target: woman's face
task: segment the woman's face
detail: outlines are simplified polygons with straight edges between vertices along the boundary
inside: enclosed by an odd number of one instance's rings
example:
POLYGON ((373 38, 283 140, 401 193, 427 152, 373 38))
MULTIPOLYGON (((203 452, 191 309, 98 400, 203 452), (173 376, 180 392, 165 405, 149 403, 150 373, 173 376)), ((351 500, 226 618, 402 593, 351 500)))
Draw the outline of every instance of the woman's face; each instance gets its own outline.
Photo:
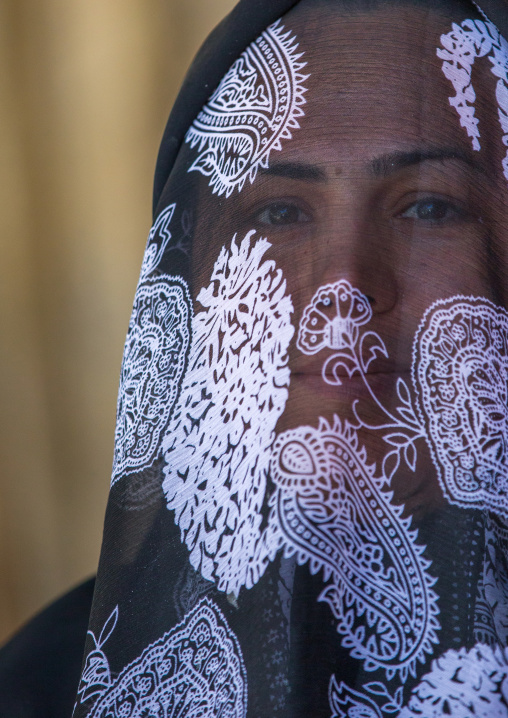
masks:
MULTIPOLYGON (((442 35, 451 29, 451 20, 418 8, 399 6, 346 17, 331 9, 331 4, 302 3, 284 18, 285 27, 295 33, 307 64, 303 72, 309 73, 304 114, 292 139, 284 141, 282 152, 272 152, 268 169, 259 171, 255 181, 227 199, 217 199, 204 185, 193 250, 197 291, 208 284, 213 265, 222 245, 254 228, 272 244, 268 254, 282 270, 293 302, 295 329, 318 287, 345 279, 367 296, 374 314, 368 328, 383 338, 388 355, 371 363, 371 385, 388 399, 394 395, 397 376, 409 375, 413 337, 424 312, 435 300, 461 294, 487 297, 497 303, 506 303, 495 274, 503 275, 504 256, 497 229, 505 215, 507 188, 501 165, 503 150, 495 100, 495 82, 487 62, 479 61, 472 75, 478 88, 477 115, 483 124, 482 150, 476 153, 449 100, 454 89, 441 70, 442 61, 435 55, 442 35), (496 207, 484 197, 497 197, 496 207)), ((362 398, 362 384, 354 377, 333 390, 322 380, 321 371, 326 354, 306 355, 297 348, 296 331, 290 349, 291 384, 286 409, 277 426, 278 431, 304 424, 315 424, 318 416, 351 416, 352 399, 362 398)))

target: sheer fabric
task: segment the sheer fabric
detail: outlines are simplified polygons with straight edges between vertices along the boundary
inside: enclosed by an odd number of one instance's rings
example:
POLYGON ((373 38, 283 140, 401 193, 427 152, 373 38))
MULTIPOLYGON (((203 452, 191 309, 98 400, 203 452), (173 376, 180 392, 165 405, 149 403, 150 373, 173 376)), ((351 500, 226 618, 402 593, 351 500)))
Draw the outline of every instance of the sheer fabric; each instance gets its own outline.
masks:
POLYGON ((508 294, 508 45, 500 31, 507 7, 491 1, 487 9, 462 0, 304 0, 251 5, 242 21, 238 11, 218 29, 192 70, 165 135, 156 175, 156 210, 136 291, 121 372, 111 490, 83 668, 74 715, 80 718, 322 716, 337 718, 508 716, 508 294), (203 107, 182 127, 197 98, 211 93, 203 107), (238 49, 238 36, 250 41, 238 49))

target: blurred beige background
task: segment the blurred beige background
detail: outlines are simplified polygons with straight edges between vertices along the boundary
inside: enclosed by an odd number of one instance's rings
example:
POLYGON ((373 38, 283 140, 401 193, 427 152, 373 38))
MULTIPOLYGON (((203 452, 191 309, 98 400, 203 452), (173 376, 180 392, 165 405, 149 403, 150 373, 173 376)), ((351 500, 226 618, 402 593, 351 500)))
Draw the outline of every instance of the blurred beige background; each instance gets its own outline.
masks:
POLYGON ((234 6, 234 0, 2 0, 0 7, 0 590, 0 642, 37 609, 96 570, 112 459, 117 386, 123 346, 137 277, 151 216, 151 186, 156 153, 167 115, 189 62, 208 32, 234 6))

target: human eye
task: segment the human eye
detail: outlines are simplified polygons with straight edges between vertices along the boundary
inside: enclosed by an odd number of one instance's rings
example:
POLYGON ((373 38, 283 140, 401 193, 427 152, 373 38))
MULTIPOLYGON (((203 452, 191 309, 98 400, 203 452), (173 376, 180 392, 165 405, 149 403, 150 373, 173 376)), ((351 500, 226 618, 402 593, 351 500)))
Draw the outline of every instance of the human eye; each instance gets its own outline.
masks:
POLYGON ((400 218, 413 220, 429 224, 438 225, 462 220, 467 217, 467 213, 461 205, 447 198, 429 197, 424 197, 412 203, 403 210, 399 215, 400 218))
POLYGON ((287 201, 276 201, 265 205, 256 211, 253 217, 258 224, 266 226, 285 226, 307 222, 311 221, 310 213, 300 206, 297 202, 287 201))

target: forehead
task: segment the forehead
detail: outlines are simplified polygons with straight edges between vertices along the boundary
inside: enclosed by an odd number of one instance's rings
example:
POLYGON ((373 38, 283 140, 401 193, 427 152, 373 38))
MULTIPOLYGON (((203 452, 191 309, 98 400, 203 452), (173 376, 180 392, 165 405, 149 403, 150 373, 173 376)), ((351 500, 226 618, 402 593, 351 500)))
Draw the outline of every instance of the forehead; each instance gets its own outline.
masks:
MULTIPOLYGON (((365 146, 367 138, 372 150, 378 143, 385 151, 390 143, 399 148, 403 145, 459 143, 471 150, 471 142, 460 124, 456 110, 450 105, 449 98, 455 94, 451 82, 445 77, 437 51, 441 44, 441 36, 451 31, 453 21, 462 22, 463 16, 453 19, 433 10, 427 10, 413 5, 389 4, 368 12, 357 11, 348 15, 340 10, 340 3, 303 1, 284 18, 298 38, 307 63, 306 70, 310 74, 300 142, 288 143, 288 152, 306 143, 308 150, 319 139, 319 153, 343 154, 365 146)), ((495 82, 488 59, 481 58, 475 62, 473 74, 480 114, 496 136, 499 132, 495 99, 495 82)))

